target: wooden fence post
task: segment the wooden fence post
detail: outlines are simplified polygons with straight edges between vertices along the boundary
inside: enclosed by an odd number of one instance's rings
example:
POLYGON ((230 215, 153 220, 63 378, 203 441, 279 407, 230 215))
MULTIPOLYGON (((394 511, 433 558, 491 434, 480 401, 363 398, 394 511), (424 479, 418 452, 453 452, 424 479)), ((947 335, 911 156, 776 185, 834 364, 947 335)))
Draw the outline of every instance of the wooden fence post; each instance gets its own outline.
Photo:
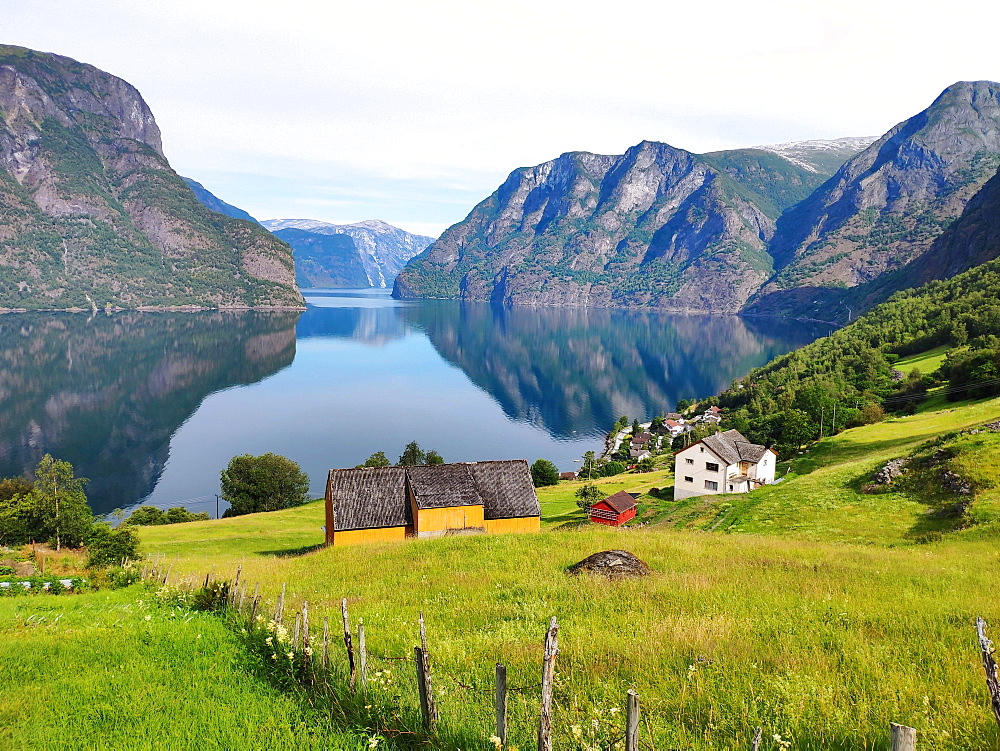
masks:
POLYGON ((231 607, 235 604, 240 582, 242 568, 242 564, 239 563, 234 581, 228 592, 228 600, 227 604, 231 607))
POLYGON ((363 693, 367 691, 367 656, 364 624, 362 619, 359 619, 358 628, 359 671, 360 673, 360 685, 363 693))
POLYGON ((429 727, 432 723, 428 702, 427 685, 425 679, 423 652, 420 646, 414 646, 416 676, 418 689, 421 714, 424 725, 429 727))
POLYGON ((238 600, 237 610, 242 614, 244 613, 246 590, 247 585, 245 579, 241 585, 238 600))
POLYGON ((752 740, 751 747, 751 751, 759 751, 762 740, 762 727, 757 727, 754 733, 752 740))
POLYGON ((259 605, 260 582, 257 582, 255 586, 253 597, 251 603, 251 612, 250 617, 251 625, 255 624, 259 605))
POLYGON ((993 657, 994 645, 986 635, 986 629, 988 625, 983 618, 977 617, 976 626, 981 655, 986 677, 987 688, 990 694, 991 706, 996 720, 1000 724, 1000 676, 998 676, 997 666, 993 657))
POLYGON ((550 625, 545 637, 541 691, 541 705, 538 735, 538 751, 552 751, 552 698, 555 667, 555 660, 558 653, 558 625, 555 615, 550 619, 550 625))
POLYGON ((293 652, 298 653, 300 646, 301 613, 296 613, 296 618, 295 618, 292 642, 293 648, 293 652))
POLYGON ((435 700, 433 694, 429 653, 424 617, 422 611, 419 614, 419 626, 421 645, 421 650, 422 670, 429 717, 432 724, 437 722, 439 718, 435 700))
POLYGON ((329 618, 324 616, 322 653, 322 663, 324 670, 328 670, 329 662, 329 618))
POLYGON ((309 626, 308 613, 308 602, 303 600, 302 615, 302 647, 304 674, 308 678, 311 674, 311 668, 312 664, 310 652, 309 626))
POLYGON ((495 698, 496 720, 496 736, 500 739, 501 747, 506 747, 507 743, 507 675, 506 667, 502 664, 498 662, 496 665, 496 683, 495 698))
POLYGON ((278 626, 282 625, 284 604, 286 588, 286 583, 282 584, 281 592, 277 601, 274 618, 275 624, 278 626))
POLYGON ((356 669, 352 639, 349 623, 349 619, 347 603, 347 598, 342 598, 342 616, 343 624, 344 642, 348 660, 350 680, 350 687, 353 692, 356 680, 356 669))
POLYGON ((914 728, 894 723, 891 723, 891 751, 915 751, 916 747, 916 731, 914 728))
POLYGON ((630 688, 627 693, 626 712, 626 720, 625 751, 639 751, 638 733, 639 725, 639 707, 638 694, 630 688))

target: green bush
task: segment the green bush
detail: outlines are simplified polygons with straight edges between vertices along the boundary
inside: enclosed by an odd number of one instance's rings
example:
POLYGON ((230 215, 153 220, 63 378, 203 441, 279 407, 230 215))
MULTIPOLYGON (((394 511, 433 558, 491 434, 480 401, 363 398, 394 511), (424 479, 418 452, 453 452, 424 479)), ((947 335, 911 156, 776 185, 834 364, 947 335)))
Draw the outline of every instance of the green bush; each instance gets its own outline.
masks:
POLYGON ((138 549, 139 545, 138 533, 128 525, 123 525, 115 529, 104 523, 95 524, 87 542, 88 556, 87 567, 99 567, 119 564, 123 561, 130 561, 139 559, 138 549))
POLYGON ((559 471, 555 464, 548 460, 539 458, 531 465, 530 470, 534 487, 539 487, 555 485, 559 483, 559 471))
POLYGON ((606 463, 599 468, 599 474, 603 477, 608 477, 617 475, 623 473, 627 470, 627 466, 623 462, 615 461, 611 461, 606 463))

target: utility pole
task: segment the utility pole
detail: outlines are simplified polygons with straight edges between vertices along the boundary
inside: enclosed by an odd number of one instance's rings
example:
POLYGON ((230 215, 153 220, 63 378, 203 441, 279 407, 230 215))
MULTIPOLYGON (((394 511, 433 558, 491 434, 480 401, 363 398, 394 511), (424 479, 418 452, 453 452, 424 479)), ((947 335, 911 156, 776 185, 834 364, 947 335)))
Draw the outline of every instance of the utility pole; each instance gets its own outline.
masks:
POLYGON ((820 437, 821 441, 823 437, 823 430, 825 415, 825 405, 821 405, 821 414, 820 437))
POLYGON ((832 428, 831 435, 835 435, 836 431, 836 409, 837 405, 835 401, 833 408, 833 424, 832 428))
POLYGON ((219 504, 220 496, 217 494, 215 494, 216 504, 216 518, 218 521, 219 517, 219 504))

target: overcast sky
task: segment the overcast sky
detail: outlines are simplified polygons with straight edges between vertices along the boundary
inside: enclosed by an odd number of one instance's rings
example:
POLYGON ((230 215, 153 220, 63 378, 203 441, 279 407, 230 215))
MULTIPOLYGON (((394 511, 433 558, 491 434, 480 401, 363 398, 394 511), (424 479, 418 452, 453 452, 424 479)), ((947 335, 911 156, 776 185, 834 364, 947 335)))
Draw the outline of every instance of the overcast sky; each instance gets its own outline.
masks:
POLYGON ((140 89, 159 123, 167 156, 176 170, 259 218, 313 218, 340 223, 378 217, 411 231, 435 234, 462 218, 515 168, 540 163, 572 149, 617 154, 645 138, 697 152, 813 138, 877 135, 929 105, 941 90, 957 80, 1000 79, 996 34, 1000 11, 989 2, 858 2, 611 2, 524 0, 485 2, 466 0, 283 2, 191 0, 0 0, 0 41, 67 55, 122 77, 140 89))

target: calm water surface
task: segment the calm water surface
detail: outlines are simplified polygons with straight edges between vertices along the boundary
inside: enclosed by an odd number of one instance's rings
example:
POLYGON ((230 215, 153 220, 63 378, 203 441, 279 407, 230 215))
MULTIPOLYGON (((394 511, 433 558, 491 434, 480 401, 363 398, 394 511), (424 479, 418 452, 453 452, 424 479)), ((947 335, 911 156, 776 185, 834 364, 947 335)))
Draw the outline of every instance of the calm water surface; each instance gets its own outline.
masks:
POLYGON ((568 471, 586 450, 601 448, 603 435, 620 414, 645 418, 673 408, 679 399, 715 393, 757 365, 829 331, 797 322, 765 321, 726 316, 691 316, 580 309, 504 309, 452 301, 397 302, 381 290, 308 291, 306 313, 120 313, 112 315, 30 314, 0 316, 0 477, 29 471, 45 452, 73 463, 79 474, 90 478, 88 493, 96 513, 148 503, 214 511, 220 472, 234 454, 274 452, 295 459, 310 476, 313 493, 321 496, 328 468, 354 466, 381 449, 393 461, 411 439, 440 452, 447 461, 546 457, 568 471))

